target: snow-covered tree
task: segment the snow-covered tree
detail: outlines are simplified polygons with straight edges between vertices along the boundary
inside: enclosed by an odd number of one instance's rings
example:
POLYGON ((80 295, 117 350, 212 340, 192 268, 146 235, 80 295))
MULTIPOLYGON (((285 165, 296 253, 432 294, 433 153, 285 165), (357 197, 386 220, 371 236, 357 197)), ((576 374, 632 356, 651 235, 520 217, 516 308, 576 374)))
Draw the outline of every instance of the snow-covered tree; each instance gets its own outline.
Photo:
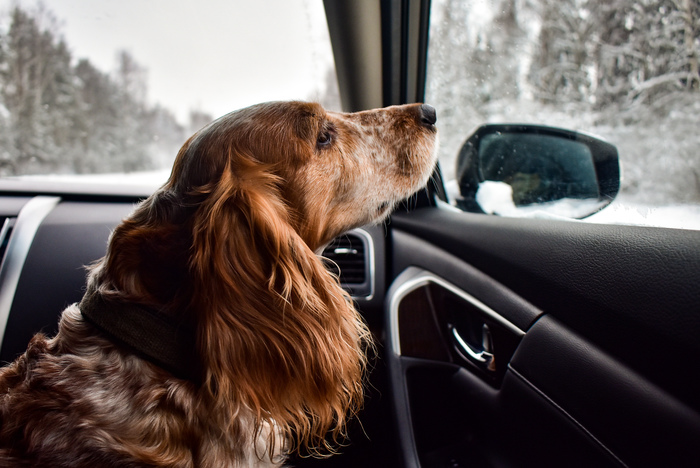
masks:
POLYGON ((637 29, 639 37, 646 38, 646 42, 639 38, 635 41, 638 50, 648 53, 644 68, 633 83, 628 96, 631 100, 652 99, 680 90, 700 92, 700 74, 698 66, 698 60, 700 56, 700 4, 695 0, 648 0, 635 10, 638 14, 635 19, 640 23, 637 29))
POLYGON ((8 128, 11 135, 10 145, 7 149, 7 157, 1 161, 3 172, 12 173, 22 172, 36 165, 52 166, 54 162, 54 133, 51 127, 51 114, 54 110, 50 105, 61 101, 59 94, 67 90, 60 83, 67 78, 62 75, 66 49, 64 44, 55 42, 51 29, 42 29, 39 24, 45 11, 41 11, 34 18, 19 8, 14 8, 11 14, 11 23, 8 33, 3 39, 2 99, 8 114, 8 128))
POLYGON ((627 107, 643 102, 647 104, 680 90, 700 91, 700 75, 698 69, 698 59, 700 55, 700 3, 695 0, 540 0, 541 22, 538 50, 534 58, 530 76, 539 98, 544 101, 561 102, 579 101, 593 103, 599 108, 614 105, 627 107))
POLYGON ((126 51, 118 52, 116 67, 112 74, 103 73, 85 59, 75 63, 68 46, 61 36, 57 19, 40 4, 34 11, 27 11, 16 5, 11 11, 7 31, 0 31, 0 174, 126 172, 152 168, 158 164, 170 164, 184 138, 183 130, 169 111, 158 106, 152 107, 147 104, 146 70, 126 51))
POLYGON ((587 0, 540 0, 539 7, 541 18, 541 26, 537 48, 531 65, 530 76, 537 97, 545 102, 563 103, 572 102, 590 102, 592 86, 590 55, 595 33, 596 23, 587 0))

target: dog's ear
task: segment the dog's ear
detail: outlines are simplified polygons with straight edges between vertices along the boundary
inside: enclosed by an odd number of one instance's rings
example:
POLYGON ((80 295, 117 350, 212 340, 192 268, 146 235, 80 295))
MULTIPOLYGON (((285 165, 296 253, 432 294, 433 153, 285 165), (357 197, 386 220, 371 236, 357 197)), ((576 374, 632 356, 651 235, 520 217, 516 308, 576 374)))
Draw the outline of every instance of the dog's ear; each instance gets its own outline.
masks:
POLYGON ((181 197, 166 189, 161 189, 138 205, 132 214, 117 227, 110 237, 108 253, 99 269, 100 281, 103 291, 115 291, 124 299, 146 305, 159 307, 164 304, 170 304, 185 280, 187 272, 187 254, 191 243, 189 230, 186 226, 188 213, 192 209, 185 204, 181 197))
POLYGON ((169 179, 165 185, 137 206, 133 213, 116 228, 111 237, 107 256, 93 268, 92 277, 98 281, 103 292, 114 292, 124 299, 160 308, 167 307, 179 308, 182 304, 174 296, 186 297, 188 259, 192 241, 190 220, 201 198, 201 188, 211 184, 223 169, 225 158, 210 158, 206 156, 216 152, 210 150, 211 143, 204 132, 199 132, 187 140, 178 153, 169 179))
MULTIPOLYGON (((357 410, 362 400, 362 381, 368 332, 343 290, 293 228, 293 215, 280 195, 279 180, 268 167, 250 158, 236 157, 235 170, 229 163, 217 183, 203 189, 208 195, 199 207, 194 217, 190 273, 193 285, 191 308, 198 314, 198 350, 205 369, 204 388, 211 396, 218 413, 230 416, 251 411, 255 420, 255 433, 270 427, 274 428, 270 451, 281 439, 286 449, 304 448, 313 451, 325 445, 324 438, 330 432, 335 438, 342 434, 347 415, 357 410)), ((231 419, 229 432, 240 437, 250 437, 231 419)))
POLYGON ((198 146, 198 135, 194 134, 179 150, 171 175, 167 183, 135 208, 134 212, 121 223, 111 235, 106 257, 91 267, 90 282, 98 284, 103 294, 117 295, 125 300, 159 308, 165 305, 175 306, 174 295, 181 293, 186 279, 188 253, 191 243, 191 230, 186 226, 194 204, 188 199, 186 188, 194 183, 185 175, 204 180, 215 167, 208 165, 206 169, 189 167, 198 146))

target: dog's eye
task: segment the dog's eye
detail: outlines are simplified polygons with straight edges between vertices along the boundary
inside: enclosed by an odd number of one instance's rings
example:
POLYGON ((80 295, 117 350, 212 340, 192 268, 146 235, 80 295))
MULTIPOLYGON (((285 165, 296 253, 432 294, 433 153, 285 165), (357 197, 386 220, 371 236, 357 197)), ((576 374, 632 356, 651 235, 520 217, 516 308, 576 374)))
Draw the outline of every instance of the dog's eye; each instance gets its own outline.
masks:
POLYGON ((325 129, 319 133, 317 140, 317 147, 321 148, 329 146, 332 143, 333 137, 332 131, 328 130, 329 129, 325 129))

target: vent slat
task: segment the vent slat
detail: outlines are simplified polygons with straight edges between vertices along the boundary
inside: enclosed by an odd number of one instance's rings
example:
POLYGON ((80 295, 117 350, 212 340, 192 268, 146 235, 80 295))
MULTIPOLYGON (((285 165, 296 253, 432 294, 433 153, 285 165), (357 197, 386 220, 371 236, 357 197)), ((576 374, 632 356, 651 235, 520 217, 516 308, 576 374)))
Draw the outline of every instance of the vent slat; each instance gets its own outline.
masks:
POLYGON ((345 285, 362 284, 367 280, 367 269, 365 253, 365 244, 361 238, 352 234, 347 234, 336 239, 324 249, 322 256, 326 259, 325 263, 328 269, 335 274, 339 274, 341 284, 345 285))
POLYGON ((0 265, 4 259, 4 258, 12 231, 15 223, 15 218, 5 217, 0 218, 0 265))

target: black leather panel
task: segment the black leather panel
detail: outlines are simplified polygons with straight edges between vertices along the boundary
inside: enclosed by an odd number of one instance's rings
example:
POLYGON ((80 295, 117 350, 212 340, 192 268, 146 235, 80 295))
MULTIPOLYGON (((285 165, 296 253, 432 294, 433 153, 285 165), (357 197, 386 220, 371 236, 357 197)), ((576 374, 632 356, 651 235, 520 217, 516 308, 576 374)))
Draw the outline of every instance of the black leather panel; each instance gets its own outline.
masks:
POLYGON ((395 378, 406 383, 395 387, 396 409, 403 449, 403 461, 398 466, 417 468, 470 467, 484 468, 517 467, 545 467, 618 468, 625 465, 587 431, 529 385, 508 372, 500 390, 494 389, 466 369, 453 365, 402 357, 393 357, 391 363, 395 378))
POLYGON ((489 453, 495 467, 571 467, 590 468, 621 467, 626 466, 612 453, 583 427, 571 419, 555 405, 526 383, 508 372, 499 396, 498 410, 495 414, 496 428, 487 438, 490 445, 489 453))
MULTIPOLYGON (((700 440, 700 415, 664 391, 572 332, 552 317, 544 316, 537 321, 523 339, 510 364, 521 381, 531 386, 578 423, 629 466, 700 466, 700 452, 697 445, 700 440)), ((687 379, 695 378, 694 372, 689 370, 687 379)))

